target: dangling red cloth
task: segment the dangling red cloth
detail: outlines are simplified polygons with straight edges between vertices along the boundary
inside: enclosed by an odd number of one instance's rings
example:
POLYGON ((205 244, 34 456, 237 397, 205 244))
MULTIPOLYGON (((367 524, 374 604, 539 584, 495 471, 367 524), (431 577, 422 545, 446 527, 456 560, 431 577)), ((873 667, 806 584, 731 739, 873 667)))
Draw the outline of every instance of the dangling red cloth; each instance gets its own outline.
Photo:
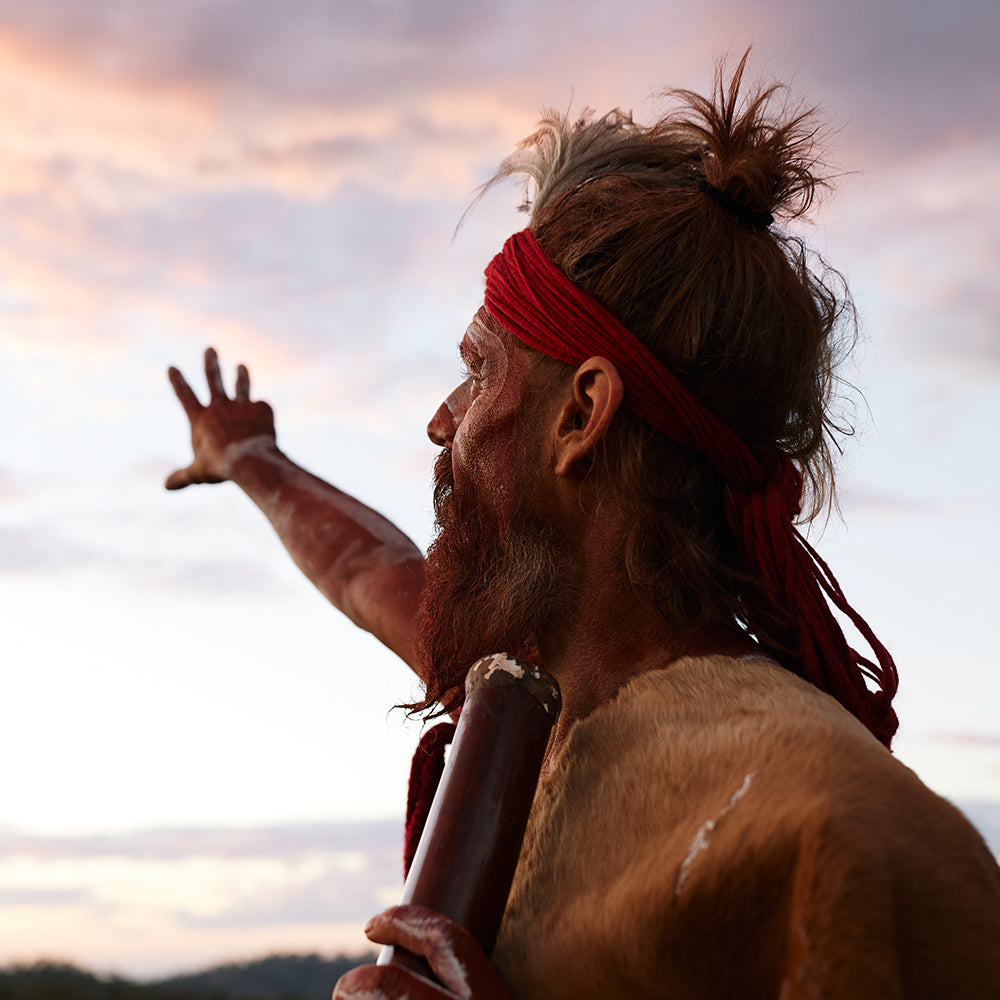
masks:
POLYGON ((413 756, 409 780, 404 837, 404 878, 408 875, 443 772, 445 748, 453 739, 456 727, 450 723, 441 723, 424 733, 413 756))
MULTIPOLYGON (((893 659, 860 615, 850 606, 830 570, 793 524, 800 511, 802 476, 792 461, 780 448, 753 449, 715 415, 614 316, 568 278, 546 255, 530 229, 513 235, 486 269, 485 307, 502 326, 528 346, 574 367, 595 356, 605 357, 616 365, 625 387, 624 403, 638 416, 677 443, 709 458, 729 486, 728 522, 743 547, 749 569, 758 575, 773 606, 785 610, 797 625, 794 635, 787 637, 792 659, 783 656, 785 664, 832 696, 864 723, 887 748, 899 723, 891 704, 899 682, 893 659), (851 620, 875 654, 876 663, 849 647, 827 599, 851 620), (865 677, 877 684, 877 690, 869 691, 865 677)), ((747 625, 753 630, 753 608, 747 625)))

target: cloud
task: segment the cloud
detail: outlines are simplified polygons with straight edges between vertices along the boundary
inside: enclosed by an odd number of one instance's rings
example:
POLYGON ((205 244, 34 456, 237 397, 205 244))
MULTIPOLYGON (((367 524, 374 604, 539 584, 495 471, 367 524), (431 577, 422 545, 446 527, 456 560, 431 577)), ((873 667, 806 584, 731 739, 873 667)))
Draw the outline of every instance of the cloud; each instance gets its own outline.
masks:
POLYGON ((328 852, 334 855, 361 851, 378 858, 401 851, 402 824, 395 820, 349 823, 286 824, 256 827, 170 827, 115 833, 62 836, 39 834, 0 829, 0 856, 27 856, 41 859, 114 857, 136 860, 177 860, 195 857, 218 858, 284 858, 318 852, 328 852))
MULTIPOLYGON (((138 17, 131 0, 110 0, 82 6, 70 0, 38 0, 28 8, 12 0, 0 4, 0 19, 26 43, 79 71, 131 88, 168 87, 181 79, 204 91, 248 93, 259 99, 271 94, 284 102, 366 107, 413 103, 437 89, 494 89, 499 79, 517 80, 522 69, 545 55, 557 66, 580 45, 616 51, 604 41, 607 33, 642 43, 639 25, 668 21, 658 4, 632 4, 628 21, 598 4, 572 5, 565 0, 542 11, 522 0, 500 8, 469 5, 453 0, 430 0, 364 4, 329 3, 325 0, 298 0, 293 18, 267 0, 218 0, 208 8, 198 0, 181 0, 138 17)), ((649 49, 661 42, 646 41, 649 49)))
POLYGON ((85 904, 90 899, 88 891, 77 889, 14 889, 0 888, 0 908, 25 906, 29 907, 85 904))
POLYGON ((58 573, 73 567, 91 565, 98 557, 96 550, 65 539, 44 524, 35 524, 12 528, 0 526, 0 573, 17 574, 26 573, 58 573))
MULTIPOLYGON (((951 5, 890 0, 873 12, 859 0, 837 8, 795 4, 718 3, 694 13, 682 27, 662 4, 633 1, 614 11, 599 3, 553 2, 542 9, 522 1, 499 7, 435 0, 350 5, 298 0, 294 18, 268 0, 222 0, 211 5, 184 0, 140 14, 129 0, 80 5, 72 0, 0 3, 0 20, 13 46, 31 54, 23 63, 95 88, 79 97, 132 94, 166 109, 157 130, 169 134, 172 107, 199 106, 202 126, 228 122, 230 135, 271 137, 256 147, 264 162, 298 145, 304 162, 327 161, 330 150, 369 162, 363 137, 384 139, 402 123, 408 151, 430 127, 445 125, 449 146, 471 135, 455 133, 461 120, 509 126, 512 107, 520 120, 545 103, 565 104, 575 86, 585 103, 647 95, 658 85, 706 83, 713 55, 757 41, 754 65, 764 72, 803 76, 819 90, 838 94, 867 141, 896 150, 939 141, 943 133, 928 122, 948 124, 945 136, 981 129, 998 98, 982 81, 991 79, 998 12, 991 0, 961 0, 951 5), (413 116, 422 118, 421 127, 407 134, 405 122, 413 116), (465 104, 474 115, 454 115, 465 104), (338 133, 336 122, 351 123, 338 133)), ((224 141, 213 158, 201 161, 204 176, 225 164, 224 141)), ((177 147, 163 169, 186 159, 184 147, 177 147)))
POLYGON ((755 18, 760 26, 755 35, 758 59, 789 67, 812 101, 829 108, 843 128, 841 140, 854 168, 869 169, 876 161, 893 166, 923 150, 932 149, 956 139, 989 135, 988 122, 996 120, 1000 98, 994 85, 995 39, 1000 31, 1000 9, 990 0, 959 0, 946 6, 931 0, 884 0, 876 9, 862 0, 847 0, 840 4, 755 4, 736 11, 735 24, 755 18))
POLYGON ((993 749, 1000 749, 1000 734, 962 733, 939 733, 926 736, 932 741, 959 745, 972 748, 993 749))
POLYGON ((127 214, 98 212, 79 203, 68 207, 43 195, 6 206, 7 237, 0 249, 0 292, 9 319, 0 330, 0 342, 15 356, 86 357, 96 351, 121 351, 139 336, 236 346, 277 373, 289 370, 289 357, 304 352, 371 352, 385 346, 395 330, 404 329, 392 311, 411 317, 448 301, 451 279, 444 258, 470 186, 456 187, 454 200, 443 203, 432 188, 429 198, 401 204, 370 191, 316 205, 249 188, 209 197, 174 192, 167 210, 139 206, 127 214))
POLYGON ((364 920, 398 895, 401 877, 402 820, 382 822, 299 825, 241 829, 218 828, 149 830, 125 834, 61 837, 0 832, 0 875, 6 888, 0 893, 0 908, 77 906, 119 921, 134 921, 142 912, 190 929, 239 929, 364 920))
POLYGON ((393 197, 424 191, 439 177, 468 188, 475 179, 469 169, 495 137, 521 128, 521 109, 514 115, 499 90, 492 95, 479 78, 470 75, 460 91, 427 69, 428 46, 376 17, 361 24, 327 3, 301 3, 292 19, 269 3, 173 4, 155 26, 134 15, 132 3, 92 4, 82 18, 77 3, 46 3, 42 14, 9 8, 0 14, 0 83, 16 97, 5 120, 4 157, 12 163, 6 193, 36 192, 56 197, 66 210, 76 202, 110 214, 157 205, 182 193, 217 192, 255 188, 309 201, 323 198, 349 181, 393 197))
POLYGON ((839 490, 839 502, 843 510, 850 511, 852 515, 860 513, 886 516, 895 519, 903 517, 922 517, 938 515, 954 517, 960 514, 971 515, 984 515, 990 512, 990 502, 984 498, 974 497, 954 497, 932 498, 859 488, 847 488, 839 490))
POLYGON ((251 596, 258 598, 286 590, 268 570, 266 566, 252 560, 213 557, 204 559, 182 559, 172 563, 146 560, 127 568, 127 575, 136 585, 145 589, 173 592, 190 596, 201 594, 217 597, 230 596, 251 596))
POLYGON ((941 144, 919 155, 899 157, 889 168, 873 166, 863 178, 853 178, 836 210, 846 220, 835 227, 867 325, 896 362, 909 366, 944 365, 956 374, 982 382, 996 379, 1000 372, 1000 293, 994 276, 1000 264, 1000 236, 983 214, 983 192, 1000 185, 1000 143, 992 136, 941 144))
POLYGON ((0 830, 0 961, 29 960, 54 949, 78 964, 146 976, 260 954, 343 949, 356 954, 366 946, 361 928, 368 917, 398 900, 401 887, 402 819, 387 822, 309 824, 238 828, 213 827, 143 830, 127 833, 64 837, 0 830))
POLYGON ((5 21, 34 43, 116 82, 152 86, 188 78, 205 87, 229 80, 249 89, 301 100, 342 94, 363 102, 392 67, 409 76, 420 66, 424 45, 464 24, 466 36, 482 20, 481 15, 462 11, 461 5, 432 0, 424 4, 331 4, 322 0, 298 0, 294 17, 264 0, 219 0, 207 8, 198 0, 182 0, 139 16, 131 0, 110 0, 82 7, 71 0, 40 0, 29 8, 7 1, 0 7, 5 21), (382 40, 378 48, 363 44, 374 38, 382 40))
POLYGON ((18 475, 0 467, 0 504, 16 503, 22 501, 27 497, 29 492, 27 487, 18 475))
MULTIPOLYGON (((920 140, 892 146, 894 170, 906 170, 914 149, 937 149, 959 136, 976 138, 987 91, 970 84, 989 75, 981 33, 954 26, 941 46, 941 13, 894 2, 862 33, 838 14, 720 6, 693 19, 683 36, 658 4, 632 3, 625 18, 601 5, 483 8, 449 2, 348 5, 302 0, 293 18, 267 0, 229 0, 208 6, 189 0, 138 15, 128 0, 81 5, 70 0, 0 4, 0 84, 18 95, 5 122, 5 240, 0 252, 0 286, 15 313, 3 336, 21 354, 118 347, 141 330, 252 344, 256 357, 288 351, 350 350, 349 333, 363 317, 369 342, 384 344, 383 299, 372 286, 373 275, 403 295, 429 277, 432 291, 441 289, 440 258, 427 253, 429 235, 441 247, 473 188, 531 125, 540 104, 567 102, 575 84, 582 102, 626 103, 661 82, 690 82, 691 66, 705 79, 724 24, 736 39, 749 23, 763 25, 782 55, 774 69, 799 68, 788 53, 800 50, 818 89, 848 87, 851 139, 866 144, 858 164, 868 167, 886 131, 880 101, 893 102, 892 124, 920 140), (936 61, 953 60, 971 82, 960 103, 922 66, 903 58, 906 45, 936 61), (899 89, 926 96, 943 92, 930 116, 924 100, 899 101, 899 89), (806 45, 818 23, 839 45, 806 45), (662 67, 663 34, 676 38, 672 65, 662 67)), ((1000 339, 984 317, 995 315, 994 253, 977 271, 964 266, 968 224, 955 219, 951 236, 933 226, 926 241, 907 241, 908 253, 954 247, 941 276, 899 260, 896 241, 887 248, 886 287, 899 289, 889 306, 889 327, 926 329, 928 341, 942 338, 932 316, 953 317, 950 351, 969 358, 990 357, 1000 339), (929 293, 940 307, 922 308, 929 293)), ((892 223, 914 219, 914 199, 896 200, 892 223)), ((989 4, 965 0, 983 24, 996 16, 989 4)), ((753 65, 767 74, 771 53, 762 45, 753 65)), ((942 178, 968 178, 968 169, 937 170, 942 178)), ((981 176, 968 190, 992 189, 990 178, 981 176)))
MULTIPOLYGON (((68 537, 43 522, 22 525, 13 528, 0 526, 0 576, 51 578, 61 575, 98 572, 124 580, 129 587, 194 595, 259 597, 285 591, 285 586, 276 580, 265 561, 236 558, 222 554, 194 557, 174 554, 169 557, 150 553, 147 548, 134 550, 129 546, 127 538, 118 538, 110 529, 111 518, 104 529, 104 545, 90 545, 68 537)), ((184 531, 176 531, 175 538, 185 537, 184 531)))

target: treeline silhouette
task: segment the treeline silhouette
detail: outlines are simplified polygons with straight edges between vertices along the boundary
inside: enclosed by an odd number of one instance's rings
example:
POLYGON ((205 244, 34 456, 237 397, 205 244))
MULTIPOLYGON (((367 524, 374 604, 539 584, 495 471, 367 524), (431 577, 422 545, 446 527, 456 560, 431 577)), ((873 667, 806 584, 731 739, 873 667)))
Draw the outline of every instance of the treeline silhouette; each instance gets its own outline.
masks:
POLYGON ((0 1000, 329 1000, 334 984, 348 969, 375 961, 375 954, 329 958, 311 955, 274 955, 254 961, 216 966, 201 972, 146 982, 117 977, 101 977, 71 964, 42 960, 29 965, 14 965, 0 970, 0 1000))

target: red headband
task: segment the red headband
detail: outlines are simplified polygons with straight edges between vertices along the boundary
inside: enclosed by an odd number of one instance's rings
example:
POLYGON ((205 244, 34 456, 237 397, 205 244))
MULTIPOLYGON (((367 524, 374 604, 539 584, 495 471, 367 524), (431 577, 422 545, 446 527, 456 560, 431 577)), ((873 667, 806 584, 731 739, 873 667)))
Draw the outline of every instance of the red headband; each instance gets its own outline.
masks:
POLYGON ((799 512, 803 477, 781 449, 752 449, 703 405, 620 321, 569 279, 548 258, 529 229, 513 235, 486 269, 485 307, 502 326, 528 346, 575 368, 594 355, 605 357, 618 368, 625 390, 624 403, 639 417, 676 442, 707 457, 729 485, 731 500, 726 514, 736 538, 742 542, 749 569, 759 577, 771 602, 798 624, 794 635, 789 637, 795 671, 834 697, 858 718, 888 747, 899 722, 890 704, 899 683, 893 659, 862 618, 850 606, 828 567, 799 533, 793 521, 799 512), (850 648, 826 599, 847 615, 876 655, 877 665, 850 648), (865 676, 877 683, 879 690, 868 691, 865 676))

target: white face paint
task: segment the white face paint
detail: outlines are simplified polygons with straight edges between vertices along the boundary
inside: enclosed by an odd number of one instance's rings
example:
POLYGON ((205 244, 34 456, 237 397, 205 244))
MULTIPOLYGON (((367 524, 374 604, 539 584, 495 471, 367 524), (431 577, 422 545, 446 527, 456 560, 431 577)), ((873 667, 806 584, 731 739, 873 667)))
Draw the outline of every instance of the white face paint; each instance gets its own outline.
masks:
POLYGON ((487 447, 494 437, 505 429, 519 411, 523 395, 527 360, 522 352, 511 349, 483 307, 467 329, 459 348, 467 377, 446 399, 428 426, 428 434, 436 444, 452 447, 454 464, 477 469, 490 476, 501 470, 491 467, 499 461, 502 450, 487 447))
POLYGON ((466 369, 466 384, 470 390, 470 405, 481 398, 485 390, 501 388, 505 382, 509 364, 507 347, 495 331, 488 325, 490 321, 485 309, 481 309, 469 326, 458 349, 466 369))

